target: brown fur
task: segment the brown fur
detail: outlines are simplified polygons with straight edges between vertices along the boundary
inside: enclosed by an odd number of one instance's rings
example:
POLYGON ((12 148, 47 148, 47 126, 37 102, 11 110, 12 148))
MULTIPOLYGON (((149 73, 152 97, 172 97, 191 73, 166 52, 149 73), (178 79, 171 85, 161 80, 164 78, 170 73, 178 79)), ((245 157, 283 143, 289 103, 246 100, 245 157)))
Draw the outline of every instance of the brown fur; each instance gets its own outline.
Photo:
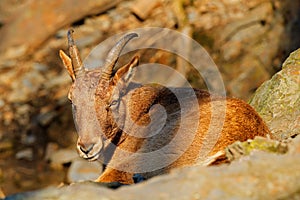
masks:
POLYGON ((121 171, 113 168, 109 164, 117 164, 125 169, 135 167, 144 177, 148 178, 160 174, 169 172, 171 169, 196 164, 198 161, 223 150, 227 146, 236 141, 244 141, 248 139, 252 139, 256 136, 265 136, 270 133, 266 125, 251 106, 239 99, 222 97, 211 95, 206 91, 196 89, 178 88, 174 89, 187 98, 192 93, 196 95, 199 108, 191 103, 191 99, 185 98, 184 104, 190 105, 186 113, 182 114, 180 104, 175 94, 168 88, 158 85, 141 85, 130 82, 132 69, 138 65, 138 57, 134 57, 132 61, 111 75, 109 80, 98 78, 101 74, 100 70, 86 71, 79 78, 75 77, 70 61, 65 54, 59 53, 74 82, 69 95, 72 102, 78 109, 74 110, 75 122, 79 128, 78 150, 81 156, 90 160, 95 160, 94 155, 101 152, 104 161, 109 163, 103 174, 95 181, 102 182, 119 182, 127 184, 133 184, 133 172, 121 171), (165 154, 165 158, 158 158, 151 161, 144 160, 149 166, 167 159, 178 151, 182 153, 178 158, 166 166, 156 170, 144 172, 134 161, 128 161, 114 150, 108 157, 107 149, 113 144, 119 148, 128 152, 144 153, 159 150, 170 143, 178 133, 182 124, 185 124, 184 131, 180 141, 176 143, 176 147, 165 154), (166 117, 166 123, 158 134, 147 138, 150 132, 145 131, 141 132, 143 137, 136 137, 132 134, 140 132, 141 127, 146 127, 151 124, 151 116, 157 113, 161 108, 154 105, 160 105, 165 109, 166 117), (189 137, 189 127, 195 124, 199 123, 190 144, 186 149, 183 144, 189 137), (99 124, 98 128, 94 123, 90 114, 94 108, 96 117, 99 124), (128 120, 134 121, 134 125, 127 125, 128 120), (196 112, 200 114, 199 118, 194 117, 196 112), (89 106, 91 101, 95 101, 95 105, 89 106), (83 93, 91 98, 86 98, 83 93))

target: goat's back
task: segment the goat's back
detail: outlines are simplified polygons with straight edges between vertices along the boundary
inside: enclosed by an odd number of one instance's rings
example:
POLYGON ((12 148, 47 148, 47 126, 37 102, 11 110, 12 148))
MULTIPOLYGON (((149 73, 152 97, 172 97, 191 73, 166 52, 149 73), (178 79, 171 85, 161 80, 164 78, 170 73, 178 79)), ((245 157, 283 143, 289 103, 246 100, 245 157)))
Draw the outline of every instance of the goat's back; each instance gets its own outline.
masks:
MULTIPOLYGON (((143 174, 148 177, 166 172, 173 168, 178 167, 192 165, 203 159, 220 151, 225 149, 225 147, 236 141, 244 141, 248 139, 252 139, 256 136, 266 136, 269 132, 268 128, 254 109, 249 105, 243 101, 235 98, 228 98, 210 95, 207 91, 195 89, 177 88, 169 89, 161 87, 144 86, 135 90, 131 97, 131 110, 138 111, 137 106, 143 107, 143 112, 149 111, 150 107, 155 104, 159 104, 164 107, 166 114, 166 122, 159 133, 144 140, 142 147, 138 150, 141 152, 148 152, 160 150, 166 152, 162 152, 162 158, 156 158, 156 162, 161 162, 179 153, 181 156, 165 168, 154 172, 143 174), (178 141, 173 144, 175 148, 163 148, 172 143, 177 134, 181 135, 178 141), (186 112, 182 112, 182 106, 184 103, 186 107, 186 112), (179 94, 182 101, 178 100, 178 95, 175 94, 179 94), (198 103, 198 106, 190 103, 198 103), (192 100, 196 97, 196 101, 192 100), (193 132, 193 127, 196 130, 193 132)), ((143 116, 143 114, 134 113, 134 116, 143 116)))
POLYGON ((245 141, 248 139, 252 139, 256 136, 261 136, 266 137, 270 132, 268 128, 256 111, 248 104, 240 99, 232 98, 219 97, 208 95, 204 95, 202 90, 195 90, 198 98, 200 112, 199 127, 191 145, 187 150, 177 161, 172 164, 172 168, 187 165, 191 165, 226 148, 229 145, 237 141, 245 141))

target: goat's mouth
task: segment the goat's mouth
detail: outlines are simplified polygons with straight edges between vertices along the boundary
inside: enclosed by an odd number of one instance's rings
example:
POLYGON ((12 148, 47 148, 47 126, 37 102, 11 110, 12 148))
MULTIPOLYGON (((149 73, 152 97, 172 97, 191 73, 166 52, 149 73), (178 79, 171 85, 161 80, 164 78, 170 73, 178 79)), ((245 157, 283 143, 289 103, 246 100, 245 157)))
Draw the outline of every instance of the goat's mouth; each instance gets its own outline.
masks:
POLYGON ((80 137, 77 142, 77 151, 80 157, 81 157, 89 161, 94 161, 98 159, 102 153, 103 148, 103 144, 101 140, 90 140, 92 141, 85 140, 85 142, 84 143, 80 137), (95 141, 97 142, 92 142, 95 141))
POLYGON ((95 161, 99 158, 100 152, 96 153, 96 154, 89 157, 86 157, 85 159, 91 162, 94 161, 95 161))
POLYGON ((78 152, 80 157, 84 158, 86 160, 91 161, 89 162, 95 161, 99 158, 102 152, 102 148, 93 150, 89 152, 87 152, 83 151, 80 147, 77 147, 77 152, 78 152))
POLYGON ((91 162, 94 161, 96 161, 99 157, 101 153, 101 150, 96 153, 92 155, 87 155, 85 154, 81 155, 83 158, 91 162))

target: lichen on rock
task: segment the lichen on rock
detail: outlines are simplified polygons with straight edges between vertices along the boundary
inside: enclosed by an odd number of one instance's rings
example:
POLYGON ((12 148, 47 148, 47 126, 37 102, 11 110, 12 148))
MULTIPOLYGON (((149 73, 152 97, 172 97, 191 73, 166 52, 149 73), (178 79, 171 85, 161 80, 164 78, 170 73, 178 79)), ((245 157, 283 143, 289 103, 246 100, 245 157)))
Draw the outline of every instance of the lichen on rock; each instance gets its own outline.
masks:
POLYGON ((290 55, 284 63, 283 62, 282 70, 274 75, 271 79, 260 86, 250 101, 250 103, 256 110, 267 124, 273 134, 274 138, 279 139, 285 139, 291 136, 299 135, 300 131, 300 48, 290 55))
POLYGON ((272 140, 267 138, 261 137, 256 137, 252 140, 248 140, 244 142, 242 142, 238 141, 228 146, 225 150, 225 154, 228 160, 231 161, 238 159, 243 156, 249 155, 251 152, 256 151, 262 151, 270 153, 275 153, 282 154, 287 152, 288 148, 287 141, 282 141, 272 140))

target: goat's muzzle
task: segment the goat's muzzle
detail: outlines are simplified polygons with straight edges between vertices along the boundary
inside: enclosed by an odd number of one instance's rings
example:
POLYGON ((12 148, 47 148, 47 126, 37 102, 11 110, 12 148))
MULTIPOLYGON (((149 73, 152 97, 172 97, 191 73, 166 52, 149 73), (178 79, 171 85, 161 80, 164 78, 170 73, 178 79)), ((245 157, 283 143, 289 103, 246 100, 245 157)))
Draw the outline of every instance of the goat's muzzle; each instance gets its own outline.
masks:
POLYGON ((85 159, 89 161, 94 161, 98 159, 100 155, 103 145, 102 141, 100 140, 95 141, 91 142, 92 141, 82 140, 80 137, 77 142, 77 150, 80 156, 85 159))

